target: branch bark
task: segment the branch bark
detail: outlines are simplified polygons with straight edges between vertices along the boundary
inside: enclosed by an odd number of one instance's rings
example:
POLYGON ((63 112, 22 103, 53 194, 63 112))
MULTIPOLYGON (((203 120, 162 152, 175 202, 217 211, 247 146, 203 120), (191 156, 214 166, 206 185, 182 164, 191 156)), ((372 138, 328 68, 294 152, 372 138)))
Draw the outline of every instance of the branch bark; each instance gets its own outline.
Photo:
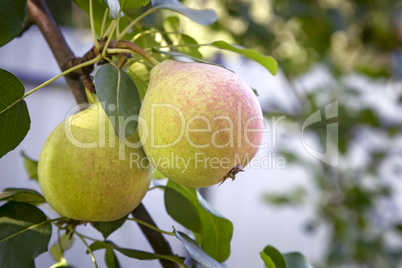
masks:
MULTIPOLYGON (((61 70, 65 72, 65 63, 69 60, 75 58, 73 53, 67 44, 61 31, 43 0, 27 0, 28 20, 36 24, 45 38, 61 70)), ((65 79, 75 98, 78 104, 87 103, 87 98, 84 85, 80 77, 78 76, 65 76, 65 79)))
MULTIPOLYGON (((155 253, 167 255, 174 255, 171 249, 169 243, 165 239, 162 234, 143 225, 139 224, 139 226, 146 237, 150 243, 155 252, 155 253)), ((131 213, 133 217, 141 220, 156 227, 155 223, 145 208, 142 203, 131 213)), ((167 260, 160 260, 160 262, 164 268, 176 268, 179 266, 175 263, 171 262, 167 260)))

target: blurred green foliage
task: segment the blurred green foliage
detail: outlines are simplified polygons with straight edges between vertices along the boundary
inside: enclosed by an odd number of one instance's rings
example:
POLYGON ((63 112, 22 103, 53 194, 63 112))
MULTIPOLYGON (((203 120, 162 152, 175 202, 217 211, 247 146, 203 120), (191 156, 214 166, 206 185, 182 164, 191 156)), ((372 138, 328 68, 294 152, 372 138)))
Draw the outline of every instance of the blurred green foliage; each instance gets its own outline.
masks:
POLYGON ((231 33, 235 41, 246 46, 260 49, 263 53, 273 55, 279 62, 286 74, 292 77, 306 72, 313 65, 319 62, 324 63, 330 67, 334 74, 341 74, 353 70, 375 77, 392 74, 392 54, 400 48, 402 39, 401 18, 402 2, 394 0, 370 0, 366 1, 354 0, 322 0, 318 1, 300 0, 219 0, 219 5, 223 7, 219 16, 220 20, 214 26, 214 30, 224 30, 231 33))
MULTIPOLYGON (((334 101, 339 101, 338 116, 332 123, 338 123, 338 141, 328 141, 337 144, 340 162, 336 168, 319 161, 310 161, 296 152, 294 148, 279 147, 281 154, 290 160, 287 164, 303 166, 310 176, 315 191, 296 188, 284 194, 267 194, 264 199, 272 205, 299 205, 313 200, 316 216, 304 226, 307 232, 313 232, 324 225, 329 231, 329 236, 326 253, 321 263, 317 263, 316 267, 400 267, 402 258, 401 221, 398 217, 398 205, 395 200, 398 192, 393 185, 395 179, 381 171, 381 166, 394 157, 402 127, 400 122, 387 118, 371 105, 364 101, 371 92, 362 86, 355 86, 345 80, 352 75, 360 77, 369 84, 378 83, 378 95, 395 94, 385 90, 385 84, 402 79, 402 2, 387 0, 258 0, 218 0, 219 19, 212 29, 217 32, 229 32, 235 42, 258 50, 277 59, 281 70, 300 102, 292 114, 275 104, 275 110, 265 110, 266 117, 285 114, 291 122, 289 131, 295 131, 295 124, 299 125, 300 133, 293 133, 293 137, 300 137, 303 122, 316 111, 324 107, 334 101), (331 81, 326 84, 312 88, 303 88, 300 78, 311 73, 317 65, 331 75, 331 81), (383 146, 365 141, 369 135, 383 140, 383 146), (354 164, 356 156, 366 159, 359 165, 354 164)), ((327 122, 317 122, 306 129, 304 134, 315 136, 325 152, 327 144, 327 122)), ((399 105, 398 98, 391 97, 389 103, 399 105)), ((197 4, 204 7, 205 3, 200 0, 197 4)))

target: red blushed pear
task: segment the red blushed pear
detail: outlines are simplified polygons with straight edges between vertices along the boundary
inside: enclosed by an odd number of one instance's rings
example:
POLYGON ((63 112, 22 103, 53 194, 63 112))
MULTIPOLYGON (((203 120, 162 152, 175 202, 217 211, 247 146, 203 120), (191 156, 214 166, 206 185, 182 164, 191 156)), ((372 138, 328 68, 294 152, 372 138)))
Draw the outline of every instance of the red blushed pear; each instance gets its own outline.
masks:
POLYGON ((130 213, 141 201, 148 190, 152 175, 152 169, 140 145, 137 132, 123 140, 119 140, 115 134, 109 120, 100 104, 96 104, 68 118, 54 129, 45 142, 40 155, 38 166, 38 176, 41 189, 46 200, 53 209, 61 215, 77 220, 90 221, 111 221, 116 220, 130 213), (130 163, 130 158, 134 153, 136 157, 133 159, 138 159, 137 163, 130 163))
POLYGON ((188 63, 170 60, 166 60, 154 67, 150 75, 150 83, 140 111, 139 134, 145 153, 157 170, 170 179, 185 186, 194 187, 206 187, 222 182, 228 178, 232 178, 248 164, 257 153, 261 144, 264 125, 261 107, 253 91, 242 79, 232 72, 224 68, 212 65, 197 63, 188 63))

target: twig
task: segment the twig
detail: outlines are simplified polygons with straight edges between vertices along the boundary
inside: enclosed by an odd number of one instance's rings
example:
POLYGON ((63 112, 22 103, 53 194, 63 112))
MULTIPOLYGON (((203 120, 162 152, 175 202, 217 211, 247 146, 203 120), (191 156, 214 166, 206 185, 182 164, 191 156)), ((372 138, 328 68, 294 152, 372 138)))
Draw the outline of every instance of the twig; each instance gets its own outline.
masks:
MULTIPOLYGON (((150 243, 155 252, 155 253, 169 255, 173 255, 172 251, 169 244, 165 239, 161 233, 152 229, 147 226, 140 224, 138 224, 144 234, 150 243)), ((133 217, 142 221, 156 228, 158 228, 145 208, 142 203, 131 213, 133 217)), ((160 262, 164 268, 177 268, 178 266, 174 263, 167 260, 162 260, 161 258, 160 262)))
POLYGON ((159 229, 156 227, 141 220, 134 218, 127 218, 127 220, 137 222, 139 224, 143 225, 147 227, 163 234, 169 235, 171 236, 175 236, 175 232, 171 231, 173 232, 164 231, 160 229, 159 229))

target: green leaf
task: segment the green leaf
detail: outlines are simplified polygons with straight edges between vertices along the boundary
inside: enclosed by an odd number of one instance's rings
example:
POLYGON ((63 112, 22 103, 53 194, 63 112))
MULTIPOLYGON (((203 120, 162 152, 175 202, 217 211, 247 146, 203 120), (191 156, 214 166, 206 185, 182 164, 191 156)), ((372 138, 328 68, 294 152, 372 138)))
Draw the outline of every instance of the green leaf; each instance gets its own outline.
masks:
POLYGON ((163 22, 163 27, 166 32, 180 32, 180 20, 178 17, 174 16, 168 16, 170 17, 166 17, 163 22))
POLYGON ((183 186, 171 181, 169 181, 165 190, 165 203, 166 209, 171 217, 194 233, 199 243, 204 251, 217 261, 222 262, 226 260, 230 254, 230 243, 233 232, 233 224, 221 215, 209 205, 196 190, 196 189, 183 186))
POLYGON ((74 237, 69 234, 65 233, 64 233, 56 243, 51 247, 49 251, 51 255, 56 262, 66 264, 68 265, 64 258, 64 252, 70 248, 71 248, 74 242, 74 237))
POLYGON ((206 267, 219 268, 223 268, 224 266, 214 259, 200 248, 200 246, 192 239, 185 234, 181 232, 177 231, 175 231, 176 236, 184 245, 187 251, 192 258, 201 264, 205 265, 206 267))
POLYGON ((153 170, 152 178, 155 179, 163 179, 167 177, 165 176, 156 169, 153 170))
POLYGON ((188 35, 180 33, 180 21, 178 17, 174 16, 170 16, 165 19, 163 23, 163 27, 167 33, 165 33, 166 39, 168 39, 172 42, 169 43, 176 46, 179 46, 174 49, 176 50, 189 55, 196 58, 203 58, 202 54, 199 52, 199 48, 198 43, 195 39, 188 35))
POLYGON ((198 42, 193 38, 189 36, 184 34, 179 34, 181 35, 176 35, 177 37, 177 45, 180 46, 176 48, 177 50, 181 52, 189 55, 195 58, 202 59, 203 57, 203 55, 199 52, 198 47, 190 46, 182 46, 185 45, 198 45, 198 42))
POLYGON ((151 0, 151 1, 153 5, 154 6, 159 9, 166 9, 170 10, 175 11, 184 15, 195 22, 202 25, 208 25, 213 23, 217 20, 217 16, 214 10, 209 9, 199 10, 189 8, 185 6, 177 0, 151 0))
POLYGON ((149 82, 150 70, 144 65, 138 62, 135 62, 128 68, 127 73, 131 78, 134 82, 136 86, 140 96, 141 100, 145 97, 145 94, 147 90, 149 82))
POLYGON ((37 169, 38 165, 38 161, 36 161, 30 158, 26 155, 24 151, 21 151, 21 156, 23 157, 24 165, 29 177, 34 180, 38 181, 38 174, 37 169))
MULTIPOLYGON (((166 187, 165 192, 164 199, 167 212, 170 216, 185 227, 195 232, 200 233, 202 232, 202 225, 201 216, 199 210, 200 206, 194 196, 196 194, 194 193, 195 189, 191 189, 191 192, 187 193, 186 192, 182 193, 178 190, 171 187, 166 187)), ((169 180, 168 185, 169 186, 174 185, 169 180)))
POLYGON ((207 61, 197 58, 196 58, 184 53, 176 51, 164 51, 152 48, 153 52, 157 52, 158 53, 167 55, 177 57, 185 57, 193 60, 197 62, 213 65, 218 66, 224 68, 226 67, 222 66, 222 65, 207 61))
POLYGON ((213 46, 217 48, 223 49, 235 52, 244 56, 257 62, 263 66, 274 75, 277 73, 278 69, 278 65, 276 61, 273 57, 269 56, 265 56, 261 54, 255 50, 251 49, 247 49, 236 45, 232 45, 224 41, 216 41, 211 43, 211 46, 213 46))
POLYGON ((285 260, 282 254, 275 248, 271 246, 266 246, 262 252, 260 254, 268 268, 270 268, 269 264, 274 268, 287 268, 285 260), (267 258, 265 257, 269 257, 269 261, 267 258), (272 262, 271 264, 270 260, 269 262, 270 259, 272 262), (274 266, 271 265, 274 264, 274 266), (266 262, 267 259, 268 261, 266 262))
POLYGON ((125 10, 137 8, 139 8, 143 6, 146 6, 149 2, 149 0, 125 0, 123 8, 125 10))
POLYGON ((54 264, 55 265, 50 266, 50 268, 74 268, 74 267, 67 263, 66 260, 63 260, 59 262, 54 264))
POLYGON ((21 81, 15 76, 6 70, 0 69, 0 142, 0 158, 20 144, 20 143, 24 138, 30 128, 30 118, 26 104, 24 100, 18 101, 24 96, 24 87, 21 81))
POLYGON ((291 268, 313 268, 306 260, 304 256, 300 253, 296 252, 292 252, 292 253, 283 254, 283 256, 286 262, 286 267, 291 268))
POLYGON ((105 262, 108 268, 120 268, 120 264, 112 248, 106 248, 105 255, 105 262))
POLYGON ((26 16, 26 0, 2 0, 1 4, 0 13, 0 47, 5 45, 20 34, 23 28, 23 24, 26 16))
POLYGON ((46 202, 43 196, 35 190, 22 188, 7 188, 2 192, 0 194, 0 201, 15 201, 19 202, 30 203, 34 205, 40 204, 46 202))
POLYGON ((122 226, 125 222, 128 216, 128 215, 118 220, 107 222, 91 222, 91 225, 100 232, 101 232, 105 240, 111 233, 112 233, 122 226))
POLYGON ((141 105, 141 99, 136 86, 133 81, 127 73, 121 70, 119 70, 111 64, 108 64, 101 67, 97 72, 95 76, 95 84, 98 96, 101 104, 112 123, 114 127, 116 135, 121 139, 123 139, 129 136, 136 130, 138 122, 138 116, 141 105))
POLYGON ((164 259, 177 263, 183 264, 184 262, 184 258, 175 256, 169 255, 156 254, 137 250, 122 248, 119 247, 112 242, 111 241, 107 241, 101 242, 102 241, 97 241, 90 245, 90 250, 95 251, 101 249, 112 249, 117 251, 128 257, 143 260, 147 260, 164 259))
POLYGON ((21 268, 33 266, 34 258, 47 250, 48 244, 51 236, 52 228, 51 223, 47 221, 45 214, 35 206, 25 203, 15 202, 11 201, 0 207, 0 267, 16 267, 21 268))
POLYGON ((262 259, 263 260, 266 267, 267 268, 276 268, 275 264, 271 258, 265 253, 264 252, 260 252, 260 255, 262 259))

